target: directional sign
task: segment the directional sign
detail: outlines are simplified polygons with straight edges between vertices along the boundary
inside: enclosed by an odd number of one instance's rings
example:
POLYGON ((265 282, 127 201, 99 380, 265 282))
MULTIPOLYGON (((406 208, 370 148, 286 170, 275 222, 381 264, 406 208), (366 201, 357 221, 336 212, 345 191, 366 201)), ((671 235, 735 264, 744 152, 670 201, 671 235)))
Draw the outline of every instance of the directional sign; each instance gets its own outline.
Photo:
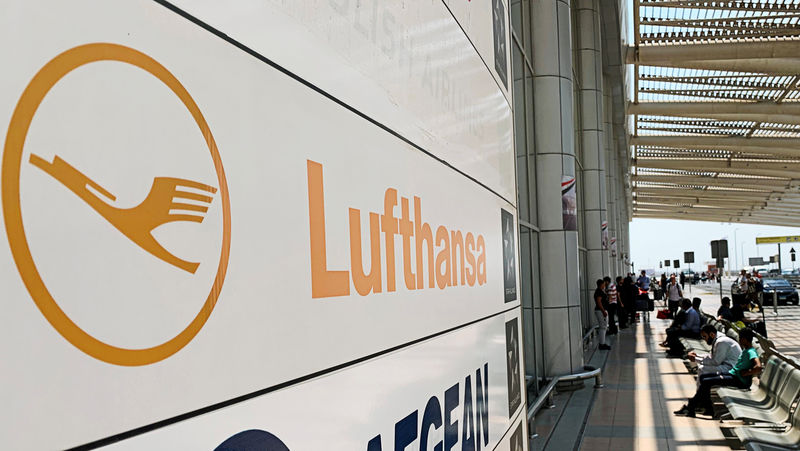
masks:
POLYGON ((688 264, 689 263, 694 263, 694 252, 684 252, 684 262, 688 264))
POLYGON ((789 243, 800 242, 800 236, 779 236, 775 237, 756 237, 756 244, 766 244, 789 243))
POLYGON ((766 264, 766 263, 762 257, 751 257, 748 259, 750 267, 751 266, 761 266, 766 264))
POLYGON ((711 242, 712 258, 719 259, 728 257, 728 249, 727 240, 715 240, 711 242))
POLYGON ((670 260, 665 260, 664 262, 664 266, 669 267, 671 263, 670 260))
POLYGON ((676 260, 673 260, 673 265, 676 269, 677 268, 680 266, 680 261, 678 259, 674 259, 676 260))

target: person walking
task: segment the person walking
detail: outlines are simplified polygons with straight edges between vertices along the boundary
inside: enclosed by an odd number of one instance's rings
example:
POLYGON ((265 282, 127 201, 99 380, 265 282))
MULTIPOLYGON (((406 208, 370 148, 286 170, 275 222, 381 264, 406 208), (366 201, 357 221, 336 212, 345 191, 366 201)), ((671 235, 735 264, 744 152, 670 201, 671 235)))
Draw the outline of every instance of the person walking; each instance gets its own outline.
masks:
POLYGON ((606 333, 608 326, 608 296, 605 290, 605 282, 603 279, 599 279, 595 282, 597 287, 594 293, 595 308, 594 310, 598 325, 598 334, 599 344, 598 349, 603 350, 611 350, 610 346, 606 344, 606 333))
POLYGON ((683 293, 680 286, 677 282, 674 274, 670 276, 670 280, 665 291, 667 299, 668 307, 670 312, 673 317, 678 309, 680 301, 683 297, 683 293))
POLYGON ((650 284, 650 280, 648 276, 646 275, 646 271, 642 269, 640 277, 637 280, 637 284, 640 289, 646 292, 649 292, 650 284))
POLYGON ((682 290, 685 290, 685 283, 686 277, 684 273, 682 272, 681 271, 679 278, 679 280, 682 290))

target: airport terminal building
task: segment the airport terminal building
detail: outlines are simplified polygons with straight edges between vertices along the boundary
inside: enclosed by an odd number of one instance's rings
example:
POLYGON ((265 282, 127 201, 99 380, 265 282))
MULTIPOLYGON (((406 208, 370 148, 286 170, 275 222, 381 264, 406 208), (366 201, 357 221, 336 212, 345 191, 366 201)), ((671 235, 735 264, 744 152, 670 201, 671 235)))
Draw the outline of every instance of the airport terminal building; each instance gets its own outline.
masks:
MULTIPOLYGON (((669 160, 675 148, 690 152, 691 142, 639 136, 648 126, 669 123, 672 131, 700 126, 672 111, 629 114, 629 101, 639 106, 640 64, 668 61, 640 50, 640 2, 587 0, 272 0, 229 2, 166 0, 35 2, 1 0, 4 67, 0 89, 0 123, 3 137, 2 206, 7 245, 0 246, 4 309, 1 441, 6 449, 32 449, 411 450, 529 450, 529 408, 548 395, 543 390, 554 377, 584 372, 586 337, 596 325, 592 295, 597 279, 631 272, 629 226, 633 216, 725 220, 698 207, 734 194, 685 194, 709 174, 635 171, 636 157, 653 162, 669 160)), ((755 218, 764 223, 782 222, 772 190, 755 218)), ((734 167, 738 157, 703 150, 699 156, 734 167)), ((747 156, 752 164, 758 150, 784 148, 765 143, 747 156)), ((779 163, 794 171, 800 163, 786 158, 779 163)))

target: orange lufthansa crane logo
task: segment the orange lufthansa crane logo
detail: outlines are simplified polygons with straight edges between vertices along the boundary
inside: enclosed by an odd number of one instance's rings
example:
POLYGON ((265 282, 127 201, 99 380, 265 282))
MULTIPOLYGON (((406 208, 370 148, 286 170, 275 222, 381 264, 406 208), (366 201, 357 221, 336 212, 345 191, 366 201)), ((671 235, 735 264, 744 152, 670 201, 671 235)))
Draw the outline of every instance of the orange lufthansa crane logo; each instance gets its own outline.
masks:
POLYGON ((216 143, 209 127, 197 104, 177 78, 156 60, 137 50, 121 45, 106 43, 93 43, 72 48, 58 55, 42 67, 23 91, 10 121, 2 157, 2 196, 3 216, 10 248, 21 277, 31 297, 47 321, 70 343, 88 355, 108 363, 129 366, 146 365, 160 361, 178 352, 196 336, 209 318, 221 292, 227 270, 231 240, 231 219, 229 195, 225 173, 216 143), (115 207, 116 196, 57 155, 50 162, 31 152, 28 162, 52 177, 80 198, 131 241, 155 257, 194 275, 200 263, 187 261, 171 253, 154 238, 152 231, 163 224, 180 221, 202 223, 215 197, 220 199, 222 214, 222 241, 218 264, 213 283, 202 307, 185 328, 172 338, 158 345, 140 349, 123 348, 101 341, 85 331, 62 310, 43 280, 31 253, 22 218, 20 180, 26 138, 35 114, 48 92, 66 75, 77 68, 99 61, 116 61, 134 66, 157 78, 177 96, 191 115, 204 140, 217 176, 216 187, 180 178, 156 177, 148 194, 142 202, 130 208, 115 207))
POLYGON ((184 260, 167 251, 153 236, 151 232, 156 228, 166 223, 179 221, 202 222, 209 206, 182 202, 176 200, 192 200, 207 204, 211 203, 212 197, 185 190, 179 188, 191 188, 213 194, 217 192, 216 188, 194 181, 176 178, 156 177, 146 198, 137 206, 126 209, 113 206, 89 189, 89 186, 110 200, 115 201, 116 197, 107 190, 57 156, 51 164, 37 155, 31 154, 30 163, 39 168, 63 184, 91 207, 133 242, 154 256, 166 262, 194 274, 199 264, 184 260), (175 210, 192 212, 190 213, 170 213, 175 210))

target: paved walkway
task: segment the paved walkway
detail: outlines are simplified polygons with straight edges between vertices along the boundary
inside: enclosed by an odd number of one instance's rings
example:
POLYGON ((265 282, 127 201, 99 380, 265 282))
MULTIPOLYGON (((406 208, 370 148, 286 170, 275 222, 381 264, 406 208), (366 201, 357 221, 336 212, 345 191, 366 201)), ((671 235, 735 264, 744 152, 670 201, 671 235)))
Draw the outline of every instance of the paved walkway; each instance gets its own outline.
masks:
MULTIPOLYGON (((658 343, 663 341, 669 320, 656 320, 654 312, 647 319, 628 329, 622 331, 612 339, 612 350, 607 352, 607 360, 604 366, 604 388, 594 391, 587 382, 587 388, 573 393, 557 394, 556 409, 541 412, 537 417, 535 428, 540 437, 532 441, 532 449, 559 450, 577 449, 584 450, 720 450, 741 449, 736 440, 725 439, 732 436, 730 428, 738 423, 723 423, 701 415, 696 418, 680 417, 673 415, 696 390, 695 378, 686 369, 681 359, 669 359, 658 343)), ((765 313, 768 332, 778 349, 800 359, 800 306, 779 306, 777 316, 769 305, 765 313)), ((687 287, 685 297, 701 297, 703 311, 714 314, 720 305, 719 286, 707 284, 687 287)), ((603 365, 598 359, 605 360, 606 351, 596 351, 594 356, 586 356, 595 364, 603 365)), ((723 288, 723 296, 729 296, 729 290, 723 288)), ((729 286, 731 281, 723 281, 723 287, 729 286)))
POLYGON ((655 319, 655 314, 650 314, 650 320, 639 323, 634 328, 621 331, 609 356, 604 373, 605 388, 596 391, 596 397, 586 424, 581 450, 731 450, 718 421, 704 417, 690 418, 674 416, 672 412, 680 408, 695 391, 696 385, 693 376, 688 373, 681 359, 668 359, 658 343, 663 340, 668 321, 655 319))

